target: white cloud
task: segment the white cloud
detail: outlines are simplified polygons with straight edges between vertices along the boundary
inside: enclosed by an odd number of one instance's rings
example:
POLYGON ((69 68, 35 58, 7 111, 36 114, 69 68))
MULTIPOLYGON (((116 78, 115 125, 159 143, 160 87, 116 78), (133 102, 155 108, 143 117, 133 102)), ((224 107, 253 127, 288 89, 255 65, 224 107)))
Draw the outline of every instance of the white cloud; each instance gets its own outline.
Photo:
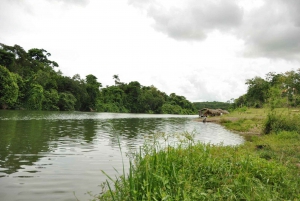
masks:
POLYGON ((187 0, 184 6, 178 7, 176 3, 166 6, 158 1, 149 1, 130 0, 129 3, 145 10, 148 16, 154 20, 153 28, 177 40, 191 40, 202 41, 215 30, 219 30, 223 33, 229 32, 245 42, 244 56, 286 59, 288 60, 292 59, 300 60, 300 15, 299 13, 300 5, 299 1, 269 0, 240 1, 226 0, 205 0, 201 1, 191 0, 187 0))
POLYGON ((209 32, 215 30, 223 30, 225 31, 230 30, 234 27, 238 26, 241 22, 243 13, 242 9, 233 2, 235 1, 225 0, 221 1, 215 0, 205 0, 201 1, 193 0, 188 0, 184 6, 180 7, 176 4, 166 6, 157 1, 149 1, 130 0, 129 3, 143 9, 145 9, 148 16, 154 19, 155 23, 153 25, 155 29, 164 33, 173 38, 180 40, 204 40, 209 32))
POLYGON ((69 76, 79 73, 83 77, 88 74, 94 74, 104 86, 113 84, 112 76, 118 73, 122 82, 138 81, 145 86, 154 85, 160 90, 169 94, 173 92, 183 96, 192 101, 226 101, 232 98, 236 98, 246 92, 245 80, 257 76, 263 76, 270 71, 281 72, 299 68, 299 53, 300 43, 299 30, 300 18, 298 1, 270 0, 205 0, 201 1, 191 0, 182 1, 176 0, 136 0, 122 1, 112 0, 108 1, 90 0, 29 0, 2 0, 0 4, 0 42, 9 45, 18 44, 27 50, 31 48, 43 48, 52 54, 51 59, 59 63, 61 72, 69 76))

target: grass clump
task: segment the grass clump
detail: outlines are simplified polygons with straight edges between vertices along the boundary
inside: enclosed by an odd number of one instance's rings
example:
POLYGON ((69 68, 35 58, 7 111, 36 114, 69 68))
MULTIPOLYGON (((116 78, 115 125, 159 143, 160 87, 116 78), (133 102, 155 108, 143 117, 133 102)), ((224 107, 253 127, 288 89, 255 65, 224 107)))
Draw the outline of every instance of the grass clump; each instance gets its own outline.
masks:
MULTIPOLYGON (((251 147, 243 145, 237 147, 227 146, 218 146, 207 144, 195 143, 190 136, 186 135, 186 140, 182 140, 175 146, 162 146, 157 140, 152 144, 146 143, 134 157, 133 161, 130 162, 130 168, 128 174, 120 176, 115 179, 109 178, 105 185, 109 190, 95 198, 95 200, 115 200, 130 201, 135 200, 139 201, 148 200, 237 200, 295 200, 300 199, 300 191, 299 187, 300 183, 299 175, 295 176, 295 172, 280 163, 276 160, 267 160, 255 153, 250 151, 251 147)), ((289 140, 294 137, 283 134, 280 136, 289 140)))
POLYGON ((252 138, 252 142, 247 142, 244 146, 250 147, 253 143, 256 149, 253 149, 260 157, 269 160, 276 161, 281 164, 291 169, 295 169, 296 173, 299 174, 300 160, 300 134, 295 131, 280 131, 277 133, 273 133, 260 137, 256 137, 252 138), (263 148, 256 148, 262 145, 263 145, 263 148))
POLYGON ((300 123, 300 114, 298 110, 287 108, 278 108, 271 110, 267 108, 261 109, 255 109, 251 108, 246 111, 247 115, 234 112, 221 118, 220 123, 230 130, 239 131, 239 126, 233 126, 235 121, 236 122, 248 120, 249 131, 253 131, 248 135, 244 135, 249 141, 242 146, 249 151, 249 152, 269 161, 275 161, 291 169, 296 169, 296 174, 298 174, 300 169, 300 123), (231 121, 231 127, 225 124, 231 121))
POLYGON ((248 119, 240 119, 236 121, 225 120, 221 120, 220 124, 221 122, 226 128, 230 130, 234 130, 240 132, 245 132, 249 131, 252 126, 253 122, 252 120, 248 119))
POLYGON ((264 124, 264 134, 277 133, 281 131, 295 131, 299 133, 300 133, 300 123, 299 125, 300 119, 300 115, 298 114, 285 114, 279 113, 272 111, 274 112, 269 113, 264 124))

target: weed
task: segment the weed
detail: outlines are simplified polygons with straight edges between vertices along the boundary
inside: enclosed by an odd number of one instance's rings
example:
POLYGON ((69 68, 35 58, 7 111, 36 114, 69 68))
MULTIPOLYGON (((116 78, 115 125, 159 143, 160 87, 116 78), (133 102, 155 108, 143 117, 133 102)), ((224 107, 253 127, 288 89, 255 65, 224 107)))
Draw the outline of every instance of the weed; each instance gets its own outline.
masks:
POLYGON ((130 166, 129 173, 116 178, 115 180, 110 177, 107 178, 114 184, 114 190, 110 187, 107 181, 109 191, 97 197, 97 199, 102 200, 191 200, 293 200, 300 199, 300 190, 298 187, 300 183, 299 177, 295 177, 295 173, 282 164, 275 160, 264 160, 277 157, 272 156, 272 147, 268 146, 264 149, 260 150, 260 156, 254 152, 249 152, 249 143, 238 147, 228 146, 217 146, 208 144, 196 143, 185 132, 186 140, 182 140, 174 147, 170 146, 161 148, 157 140, 151 146, 147 144, 135 156, 134 161, 130 161, 130 166))

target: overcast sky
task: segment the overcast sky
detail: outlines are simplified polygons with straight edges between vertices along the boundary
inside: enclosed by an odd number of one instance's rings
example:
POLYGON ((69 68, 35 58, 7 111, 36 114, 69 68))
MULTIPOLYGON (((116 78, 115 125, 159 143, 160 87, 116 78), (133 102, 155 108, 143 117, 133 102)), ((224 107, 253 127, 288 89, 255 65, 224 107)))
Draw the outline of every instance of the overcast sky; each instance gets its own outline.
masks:
POLYGON ((103 86, 113 85, 113 75, 117 74, 122 82, 138 81, 144 86, 153 85, 168 94, 173 92, 184 96, 191 101, 227 101, 232 98, 237 98, 245 93, 247 89, 245 80, 257 76, 264 77, 269 72, 283 73, 287 71, 299 69, 300 53, 300 0, 142 0, 0 0, 0 42, 11 46, 18 44, 26 50, 33 48, 43 48, 52 54, 49 60, 54 60, 60 65, 59 69, 68 77, 78 73, 83 78, 89 74, 95 75, 103 86))

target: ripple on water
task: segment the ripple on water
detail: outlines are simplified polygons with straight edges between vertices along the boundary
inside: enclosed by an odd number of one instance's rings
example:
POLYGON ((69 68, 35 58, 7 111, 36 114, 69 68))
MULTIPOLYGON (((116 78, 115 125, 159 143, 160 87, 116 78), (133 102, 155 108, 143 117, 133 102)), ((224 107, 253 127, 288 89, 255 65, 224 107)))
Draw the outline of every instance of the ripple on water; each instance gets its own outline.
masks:
POLYGON ((79 200, 87 200, 91 198, 84 193, 91 191, 98 194, 100 190, 98 185, 105 181, 106 177, 101 171, 102 170, 111 176, 122 174, 124 164, 126 171, 129 165, 127 155, 130 150, 135 150, 144 143, 145 139, 152 140, 154 135, 161 132, 168 133, 181 133, 186 131, 195 133, 195 139, 202 142, 221 143, 232 145, 243 143, 243 139, 238 136, 227 131, 219 125, 207 124, 192 121, 196 116, 163 115, 96 113, 66 112, 7 112, 0 111, 0 132, 5 134, 0 136, 0 147, 6 147, 0 150, 0 198, 6 201, 17 200, 76 200, 73 194, 74 191, 79 200), (119 145, 123 148, 121 154, 119 145))

